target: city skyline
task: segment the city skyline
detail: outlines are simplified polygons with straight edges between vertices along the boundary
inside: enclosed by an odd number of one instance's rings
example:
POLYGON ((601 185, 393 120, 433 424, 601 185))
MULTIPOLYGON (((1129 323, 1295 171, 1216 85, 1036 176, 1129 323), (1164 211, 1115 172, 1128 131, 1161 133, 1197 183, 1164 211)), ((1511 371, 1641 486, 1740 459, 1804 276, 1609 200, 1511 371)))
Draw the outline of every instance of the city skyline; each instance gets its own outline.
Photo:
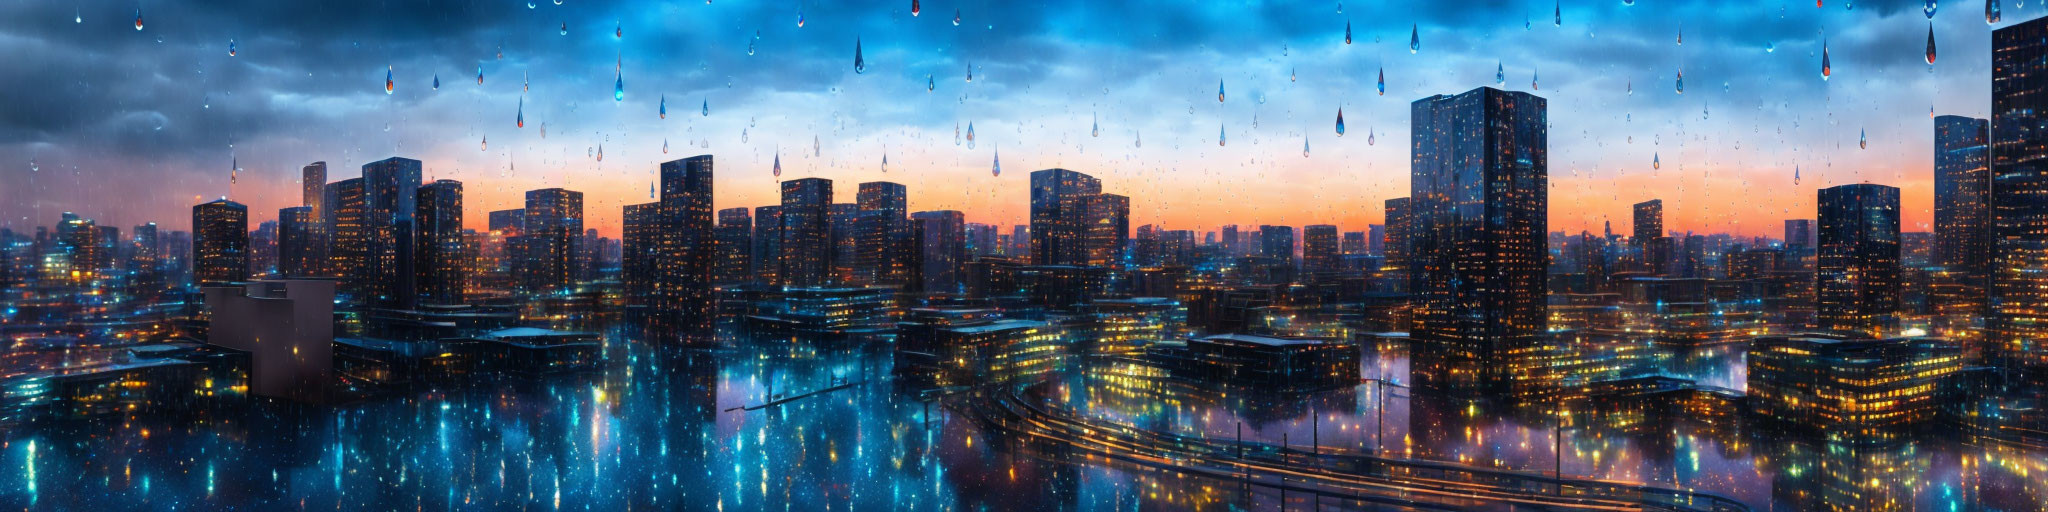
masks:
MULTIPOLYGON (((1911 232, 1932 230, 1932 113, 1988 118, 1988 31, 1972 10, 1953 5, 1929 22, 1920 10, 1899 5, 1732 9, 1595 2, 1572 4, 1501 3, 1470 7, 1506 14, 1471 22, 1440 6, 1362 5, 1206 6, 1130 13, 1131 23, 1107 24, 1125 5, 1050 9, 934 4, 913 18, 904 6, 564 5, 387 7, 295 18, 274 7, 141 7, 145 28, 133 29, 134 10, 115 6, 33 6, 1 25, 31 59, 72 54, 65 62, 30 62, 88 87, 55 90, 48 101, 16 104, 6 158, 0 181, 34 199, 2 206, 6 226, 36 226, 68 210, 121 226, 170 219, 191 205, 224 195, 250 206, 252 226, 292 204, 300 166, 326 160, 339 181, 365 162, 395 155, 422 160, 427 176, 466 182, 468 227, 482 227, 483 212, 513 207, 525 190, 560 187, 590 195, 590 225, 616 238, 623 205, 641 203, 659 162, 708 153, 725 161, 715 209, 775 204, 777 159, 786 179, 821 177, 844 183, 895 181, 909 187, 909 210, 962 210, 968 221, 1012 226, 1026 219, 1024 171, 1060 166, 1113 180, 1106 192, 1132 196, 1131 224, 1211 231, 1225 224, 1336 225, 1345 232, 1380 223, 1380 208, 1357 208, 1404 194, 1409 101, 1484 86, 1532 92, 1552 102, 1552 230, 1597 232, 1606 220, 1626 231, 1628 204, 1663 198, 1669 230, 1764 235, 1813 207, 1815 190, 1865 181, 1902 188, 1902 226, 1911 232), (948 141, 955 123, 978 130, 974 149, 948 141), (1819 77, 1819 26, 1826 29, 1832 77, 1819 77), (162 79, 147 92, 115 88, 136 75, 162 79), (1942 50, 1932 67, 1924 61, 1925 36, 1931 29, 1942 50), (853 39, 860 39, 866 72, 852 70, 853 39), (383 15, 430 20, 372 27, 383 15), (1010 172, 989 176, 999 148, 1010 172), (1346 111, 1347 135, 1332 130, 1339 107, 1346 111), (1227 93, 1219 104, 1207 103, 1219 81, 1227 93), (1404 52, 1411 25, 1420 50, 1404 52), (1674 86, 1681 69, 1690 85, 1683 95, 1674 86), (1341 41, 1348 18, 1354 42, 1341 41), (1227 18, 1230 30, 1205 28, 1227 18)), ((2008 20, 2026 18, 2030 7, 2005 11, 2008 20)))

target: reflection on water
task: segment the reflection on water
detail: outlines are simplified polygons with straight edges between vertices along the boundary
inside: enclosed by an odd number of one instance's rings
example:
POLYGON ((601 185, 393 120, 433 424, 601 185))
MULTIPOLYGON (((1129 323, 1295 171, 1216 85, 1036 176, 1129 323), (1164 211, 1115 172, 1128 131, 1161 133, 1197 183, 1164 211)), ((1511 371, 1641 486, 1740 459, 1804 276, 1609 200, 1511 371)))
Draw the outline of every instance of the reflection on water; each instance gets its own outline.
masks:
MULTIPOLYGON (((891 377, 894 362, 886 348, 821 350, 790 345, 661 356, 636 343, 610 343, 610 366, 598 374, 529 381, 505 380, 319 409, 262 408, 183 419, 145 417, 27 427, 5 432, 0 445, 0 505, 29 509, 434 509, 955 510, 1184 509, 1370 508, 1083 456, 1015 445, 953 413, 942 397, 891 377)), ((1098 419, 1187 434, 1273 443, 1460 462, 1474 465, 1667 485, 1730 496, 1762 510, 2040 510, 2048 507, 2048 452, 1966 444, 1940 437, 1916 442, 1858 443, 1851 440, 1792 440, 1724 419, 1684 414, 1649 414, 1554 431, 1550 416, 1409 390, 1405 348, 1369 348, 1360 375, 1389 381, 1307 393, 1281 394, 1187 382, 1133 359, 1086 361, 1036 378, 1059 402, 1098 419)), ((1740 348, 1722 347, 1665 356, 1672 373, 1710 386, 1742 389, 1740 348)))

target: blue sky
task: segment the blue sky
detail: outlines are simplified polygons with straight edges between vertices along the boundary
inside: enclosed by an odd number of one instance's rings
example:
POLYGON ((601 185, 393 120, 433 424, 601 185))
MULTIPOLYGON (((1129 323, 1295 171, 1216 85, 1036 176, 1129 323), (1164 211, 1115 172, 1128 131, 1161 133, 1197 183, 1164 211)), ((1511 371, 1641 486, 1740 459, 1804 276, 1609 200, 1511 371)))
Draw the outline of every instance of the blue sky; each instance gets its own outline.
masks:
MULTIPOLYGON (((184 227, 192 204, 229 193, 265 220, 297 200, 297 168, 316 159, 331 163, 330 181, 354 176, 361 163, 394 155, 425 159, 430 175, 467 182, 471 225, 481 224, 483 211, 515 207, 519 191, 555 185, 586 191, 590 223, 614 234, 621 205, 644 202, 657 162, 708 152, 717 158, 719 208, 775 202, 771 162, 780 154, 785 177, 834 178, 847 202, 857 181, 891 180, 910 186, 912 209, 962 209, 971 222, 1015 223, 1024 219, 1027 172, 1057 165, 1101 176, 1107 190, 1133 196, 1134 223, 1207 230, 1226 223, 1334 224, 1351 231, 1379 221, 1382 200, 1407 194, 1408 102, 1483 86, 1534 92, 1549 99, 1552 229, 1626 228, 1627 203, 1662 197, 1671 229, 1775 235, 1778 219, 1811 215, 1815 187, 1869 181, 1904 187, 1907 229, 1922 229, 1931 216, 1931 111, 1982 117, 1988 111, 1988 31, 1981 2, 1947 4, 1929 21, 1920 2, 1786 2, 1566 1, 1338 2, 921 2, 921 16, 910 16, 910 2, 662 2, 526 1, 214 2, 15 0, 0 6, 0 47, 17 72, 0 74, 9 97, 0 106, 0 226, 48 225, 64 210, 124 226, 151 220, 184 227), (1940 49, 1934 66, 1923 61, 1930 26, 1940 49), (1830 80, 1819 75, 1823 39, 1834 67, 1830 80), (971 122, 977 135, 973 149, 953 140, 971 122), (867 70, 854 72, 854 41, 859 40, 867 70), (1349 129, 1338 137, 1332 124, 1341 106, 1349 129), (614 102, 613 84, 622 74, 626 99, 614 102), (1381 68, 1388 78, 1384 96, 1374 86, 1381 68), (382 88, 387 66, 395 81, 392 95, 382 88), (990 175, 999 150, 1004 174, 990 175), (1411 26, 1422 44, 1409 52, 1411 26), (230 191, 229 168, 242 167, 230 191)), ((2040 16, 2048 2, 2006 2, 2000 26, 2040 16)))

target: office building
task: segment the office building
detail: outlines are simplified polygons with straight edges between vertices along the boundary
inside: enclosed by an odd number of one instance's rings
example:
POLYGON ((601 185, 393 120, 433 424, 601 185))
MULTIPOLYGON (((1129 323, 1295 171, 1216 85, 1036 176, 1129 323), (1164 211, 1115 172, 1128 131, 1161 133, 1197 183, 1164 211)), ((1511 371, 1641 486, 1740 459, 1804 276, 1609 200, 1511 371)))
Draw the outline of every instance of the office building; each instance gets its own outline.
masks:
POLYGON ((1935 186, 1934 263, 1942 266, 1955 277, 1963 289, 1953 298, 1980 305, 1984 302, 1983 289, 1992 266, 1992 177, 1989 163, 1990 153, 1989 124, 1988 120, 1957 116, 1940 116, 1935 119, 1934 156, 1935 186))
POLYGON ((1816 308, 1818 327, 1835 331, 1860 333, 1865 336, 1882 336, 1892 333, 1896 327, 1901 289, 1899 190, 1893 187, 1871 184, 1851 184, 1819 190, 1819 221, 1817 255, 1816 308))
POLYGON ((1086 212, 1084 223, 1086 250, 1085 264, 1093 266, 1121 267, 1130 235, 1129 215, 1130 201, 1128 197, 1112 194, 1095 194, 1084 199, 1083 206, 1086 212))
POLYGON ((752 262, 754 224, 749 209, 742 207, 719 210, 714 236, 716 249, 716 254, 713 266, 713 278, 715 282, 723 284, 743 283, 752 280, 752 262))
POLYGON ((1303 267, 1310 271, 1336 271, 1341 269, 1341 253, 1339 249, 1338 231, 1335 225, 1311 225, 1303 228, 1302 252, 1303 256, 1303 267))
POLYGON ((831 261, 834 249, 831 237, 830 213, 832 201, 832 181, 820 178, 805 178, 781 182, 781 285, 797 287, 811 287, 824 286, 831 282, 831 261))
POLYGON ((538 294, 555 294, 567 292, 573 287, 583 236, 583 193, 556 188, 527 191, 525 195, 524 230, 514 245, 521 249, 521 254, 516 263, 515 274, 521 278, 525 292, 538 294))
POLYGON ((318 277, 317 224, 312 207, 299 206, 279 209, 278 218, 278 274, 284 278, 318 277))
POLYGON ((964 215, 957 211, 936 211, 918 212, 912 215, 914 228, 913 239, 916 245, 915 268, 917 289, 926 293, 958 293, 962 290, 961 275, 963 265, 969 260, 964 229, 964 215))
POLYGON ((753 237, 753 250, 751 259, 752 275, 757 282, 770 285, 781 285, 784 281, 781 267, 783 223, 780 206, 762 206, 754 208, 755 217, 753 237))
POLYGON ((389 307, 410 307, 416 303, 415 287, 416 263, 415 223, 417 191, 422 182, 422 162, 412 159, 394 157, 362 165, 366 243, 364 275, 367 279, 367 299, 374 305, 389 307))
POLYGON ((1413 102, 1411 193, 1415 323, 1412 335, 1418 357, 1417 381, 1424 384, 1470 384, 1497 389, 1510 382, 1513 371, 1510 354, 1537 343, 1546 328, 1547 212, 1547 100, 1532 94, 1481 88, 1453 96, 1433 96, 1413 102))
POLYGON ((622 246, 620 280, 630 304, 652 305, 656 302, 653 298, 658 278, 657 268, 659 240, 661 236, 659 201, 651 203, 628 205, 624 207, 622 218, 622 246))
POLYGON ((463 304, 468 285, 470 249, 463 235, 463 183, 454 180, 442 179, 417 188, 415 220, 417 229, 414 237, 416 249, 415 275, 419 303, 443 305, 463 304))
POLYGON ((1753 410, 1761 416, 1817 431, 1855 435, 1861 437, 1896 435, 1906 431, 1903 427, 1926 422, 1934 417, 1943 382, 1964 367, 1963 350, 1948 340, 1924 337, 1881 338, 1822 335, 1761 336, 1753 341, 1746 357, 1748 398, 1753 410))
POLYGON ((860 183, 857 195, 858 215, 855 228, 856 257, 854 277, 857 282, 879 284, 906 284, 910 271, 911 248, 907 203, 907 190, 903 185, 889 182, 860 183))
POLYGON ((701 341, 709 338, 715 319, 715 299, 711 272, 716 251, 713 227, 713 192, 714 160, 709 154, 662 163, 661 168, 660 232, 656 238, 657 302, 656 309, 660 318, 674 326, 674 333, 689 341, 701 341))
POLYGON ((201 285, 225 284, 246 281, 249 276, 247 210, 244 205, 224 199, 193 206, 193 247, 194 283, 201 285))
POLYGON ((1089 175, 1069 170, 1055 168, 1035 171, 1030 176, 1031 194, 1030 235, 1031 263, 1039 265, 1086 265, 1088 258, 1087 248, 1088 220, 1087 206, 1090 197, 1101 194, 1101 182, 1089 175))

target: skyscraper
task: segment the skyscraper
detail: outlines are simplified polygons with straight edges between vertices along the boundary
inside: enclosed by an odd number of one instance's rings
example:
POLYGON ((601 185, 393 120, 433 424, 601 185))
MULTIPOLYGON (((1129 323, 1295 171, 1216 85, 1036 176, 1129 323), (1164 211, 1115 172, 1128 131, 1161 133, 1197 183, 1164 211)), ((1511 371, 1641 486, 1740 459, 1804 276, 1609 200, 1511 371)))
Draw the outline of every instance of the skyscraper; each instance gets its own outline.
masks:
POLYGON ((1088 197, 1102 193, 1100 180, 1086 174, 1064 169, 1055 168, 1032 172, 1030 177, 1031 193, 1030 236, 1032 263, 1039 265, 1087 265, 1086 235, 1087 205, 1088 197))
POLYGON ((1366 236, 1366 249, 1365 253, 1376 256, 1383 256, 1385 253, 1387 230, 1385 224, 1370 224, 1366 236))
POLYGON ((1260 256, 1278 261, 1285 266, 1291 266, 1294 262, 1295 231, 1293 227, 1287 226, 1261 225, 1259 234, 1261 242, 1260 256))
POLYGON ((1303 267, 1309 271, 1335 271, 1341 269, 1341 261, 1337 227, 1333 225, 1311 225, 1303 228, 1303 241, 1302 245, 1303 267))
MULTIPOLYGON (((1340 246, 1340 253, 1345 255, 1360 254, 1368 254, 1367 232, 1343 232, 1340 246)), ((1376 228, 1377 224, 1372 226, 1376 228)))
POLYGON ((531 293, 557 293, 569 290, 578 271, 576 267, 583 233, 583 193, 557 188, 527 191, 525 195, 524 235, 520 236, 523 254, 520 258, 521 267, 515 272, 523 280, 525 290, 531 293))
POLYGON ((828 207, 828 223, 829 243, 831 247, 827 282, 833 284, 854 282, 856 278, 856 268, 858 264, 858 222, 861 212, 858 203, 834 203, 828 207))
POLYGON ((621 281, 629 301, 634 305, 655 305, 654 294, 658 278, 656 249, 660 246, 659 240, 661 236, 660 206, 658 202, 624 206, 622 221, 621 281))
POLYGON ((415 236, 417 250, 415 266, 417 300, 422 303, 448 305, 463 304, 467 287, 467 264, 469 252, 463 236, 463 185, 460 181, 441 179, 417 189, 415 220, 417 224, 415 236))
POLYGON ((1631 240, 1640 245, 1652 239, 1664 236, 1663 219, 1663 205, 1661 199, 1653 199, 1633 205, 1633 232, 1631 240))
POLYGON ((718 224, 715 233, 716 255, 713 265, 713 280, 719 283, 743 283, 753 279, 751 263, 754 224, 749 209, 742 207, 718 210, 718 224))
POLYGON ((193 255, 195 284, 206 285, 246 281, 249 276, 247 210, 244 205, 224 199, 193 206, 193 255))
POLYGON ((1501 388, 1511 381, 1510 351, 1533 345, 1546 328, 1547 206, 1547 100, 1532 94, 1481 88, 1453 96, 1432 96, 1412 103, 1412 156, 1411 185, 1416 318, 1413 332, 1417 354, 1427 353, 1431 360, 1419 362, 1418 381, 1426 384, 1468 382, 1487 388, 1501 388))
POLYGON ((1412 219, 1411 215, 1412 198, 1404 197, 1385 200, 1385 226, 1382 250, 1383 259, 1382 271, 1388 274, 1398 282, 1404 276, 1412 275, 1409 271, 1414 265, 1414 256, 1411 250, 1412 219))
POLYGON ((1812 219, 1786 219, 1784 223, 1784 244, 1788 247, 1798 246, 1805 247, 1810 247, 1814 241, 1812 219))
POLYGON ((782 281, 785 286, 800 287, 824 286, 830 282, 829 271, 833 248, 831 243, 830 208, 832 197, 832 181, 820 178, 805 178, 782 182, 781 219, 782 223, 780 264, 782 281))
POLYGON ((782 206, 776 205, 756 207, 753 237, 753 248, 751 263, 753 276, 759 283, 778 286, 784 284, 781 261, 783 229, 782 206))
POLYGON ((1129 216, 1130 202, 1128 197, 1112 194, 1095 194, 1084 199, 1084 233, 1086 256, 1085 264, 1093 266, 1120 267, 1129 241, 1129 216))
POLYGON ((353 178, 328 184, 323 202, 327 207, 323 224, 328 227, 328 263, 325 267, 329 275, 339 277, 341 294, 353 301, 362 301, 369 291, 368 260, 368 234, 363 178, 353 178))
POLYGON ((331 274, 327 271, 330 229, 327 224, 327 164, 323 161, 310 163, 302 168, 302 206, 310 208, 303 227, 306 231, 305 260, 300 264, 299 273, 290 277, 323 276, 331 274))
POLYGON ((1987 120, 1958 116, 1941 116, 1935 119, 1934 153, 1935 191, 1935 262, 1967 276, 1972 283, 1980 282, 1991 268, 1991 176, 1989 164, 1989 124, 1987 120))
POLYGON ((278 273, 285 278, 303 278, 317 275, 317 258, 314 215, 312 207, 306 206, 281 208, 278 215, 279 234, 278 243, 278 273))
POLYGON ((2037 18, 1993 30, 1992 38, 1991 145, 1990 154, 1993 260, 1989 301, 1991 313, 1986 320, 1987 339, 2000 363, 2009 368, 2029 368, 2033 374, 2048 379, 2048 148, 2048 132, 2040 128, 2048 122, 2048 18, 2037 18))
POLYGON ((960 291, 961 279, 961 266, 966 262, 967 254, 964 229, 964 215, 956 210, 918 212, 912 215, 915 231, 913 237, 917 247, 917 273, 919 289, 927 293, 956 293, 960 291))
POLYGON ((657 308, 660 318, 674 325, 674 332, 686 340, 694 341, 708 339, 715 321, 714 296, 711 271, 716 249, 713 228, 713 189, 714 163, 712 155, 700 155, 663 163, 660 170, 661 182, 660 220, 662 226, 656 251, 658 279, 656 284, 657 308))
POLYGON ((415 222, 417 190, 421 184, 422 166, 421 161, 398 157, 364 164, 362 168, 367 240, 366 269, 369 298, 373 304, 390 307, 410 307, 415 301, 415 222))
POLYGON ((855 277, 858 282, 888 284, 907 284, 911 246, 907 205, 907 190, 903 185, 889 182, 860 183, 856 198, 859 210, 856 226, 857 255, 855 265, 855 277))
POLYGON ((147 223, 133 228, 129 268, 134 273, 130 283, 135 295, 145 299, 154 297, 165 289, 163 245, 159 237, 158 227, 156 223, 147 223))
POLYGON ((1900 297, 1899 188, 1874 184, 1851 184, 1819 190, 1819 243, 1817 247, 1816 312, 1818 327, 1829 330, 1859 333, 1866 336, 1883 337, 1895 329, 1900 297))

